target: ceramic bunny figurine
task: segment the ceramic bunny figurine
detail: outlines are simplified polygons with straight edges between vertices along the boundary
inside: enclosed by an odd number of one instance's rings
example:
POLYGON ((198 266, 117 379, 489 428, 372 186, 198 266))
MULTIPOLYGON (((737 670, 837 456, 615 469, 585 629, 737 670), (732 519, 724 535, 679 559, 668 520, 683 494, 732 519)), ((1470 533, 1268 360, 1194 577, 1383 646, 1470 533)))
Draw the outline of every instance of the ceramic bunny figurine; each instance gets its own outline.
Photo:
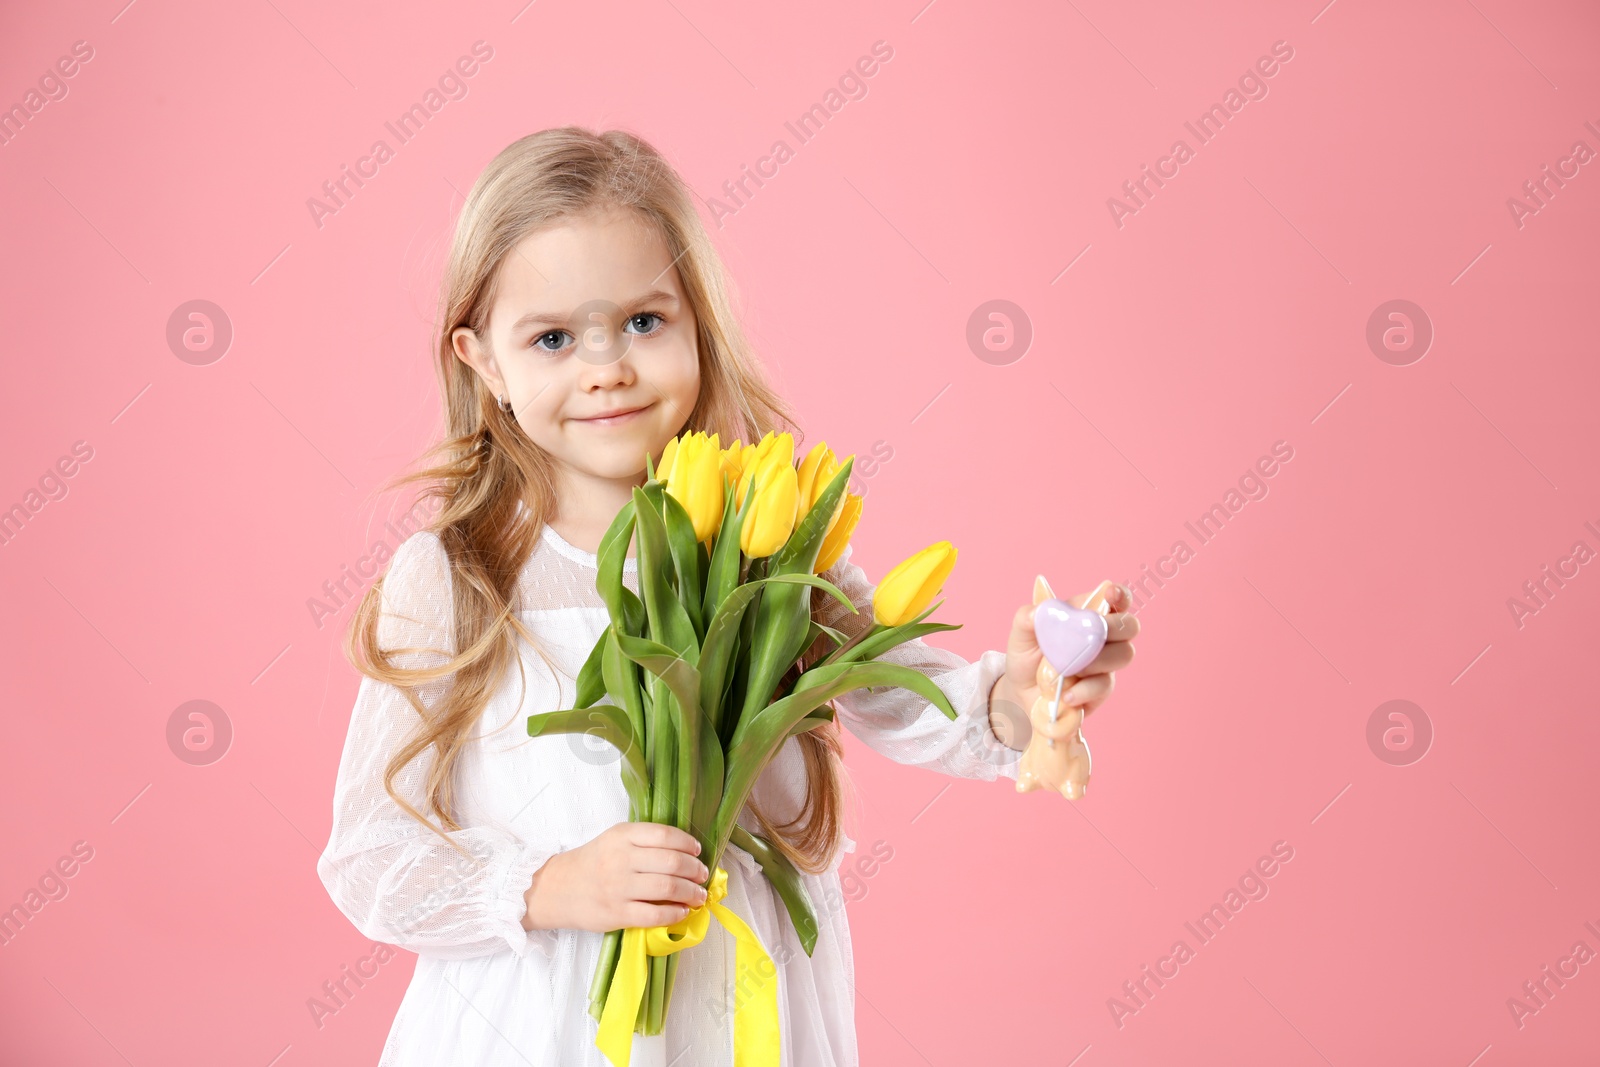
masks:
POLYGON ((1060 695, 1078 679, 1074 672, 1084 669, 1098 654, 1107 636, 1108 593, 1114 585, 1104 581, 1088 598, 1083 609, 1074 608, 1054 596, 1043 574, 1036 577, 1033 595, 1035 628, 1043 654, 1035 679, 1040 693, 1029 713, 1034 732, 1020 762, 1016 790, 1021 793, 1047 787, 1057 790, 1070 801, 1085 796, 1091 773, 1091 756, 1080 729, 1085 711, 1080 707, 1060 708, 1060 695), (1046 729, 1060 733, 1062 721, 1068 723, 1066 735, 1058 742, 1045 734, 1046 729))

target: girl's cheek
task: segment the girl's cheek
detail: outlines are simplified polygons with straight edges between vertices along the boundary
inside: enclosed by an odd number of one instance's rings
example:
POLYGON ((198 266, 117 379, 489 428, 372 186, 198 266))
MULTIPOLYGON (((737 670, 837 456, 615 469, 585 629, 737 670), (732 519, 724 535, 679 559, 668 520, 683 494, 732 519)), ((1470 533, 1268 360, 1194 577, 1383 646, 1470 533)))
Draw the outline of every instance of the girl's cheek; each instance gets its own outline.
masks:
POLYGON ((676 368, 679 383, 687 396, 697 396, 700 379, 698 349, 696 344, 691 340, 680 350, 676 368))

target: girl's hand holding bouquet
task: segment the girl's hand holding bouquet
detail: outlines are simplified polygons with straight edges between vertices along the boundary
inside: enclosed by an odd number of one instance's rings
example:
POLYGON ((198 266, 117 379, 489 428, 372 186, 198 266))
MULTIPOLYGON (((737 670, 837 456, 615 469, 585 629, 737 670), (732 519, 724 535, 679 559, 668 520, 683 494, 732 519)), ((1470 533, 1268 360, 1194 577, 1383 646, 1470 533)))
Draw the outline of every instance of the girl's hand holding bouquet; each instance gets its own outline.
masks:
POLYGON ((706 900, 705 884, 711 873, 698 858, 701 846, 693 836, 671 825, 647 822, 627 822, 615 825, 582 846, 553 855, 540 869, 525 896, 528 910, 523 922, 524 929, 577 929, 603 933, 627 927, 655 927, 677 922, 706 900))

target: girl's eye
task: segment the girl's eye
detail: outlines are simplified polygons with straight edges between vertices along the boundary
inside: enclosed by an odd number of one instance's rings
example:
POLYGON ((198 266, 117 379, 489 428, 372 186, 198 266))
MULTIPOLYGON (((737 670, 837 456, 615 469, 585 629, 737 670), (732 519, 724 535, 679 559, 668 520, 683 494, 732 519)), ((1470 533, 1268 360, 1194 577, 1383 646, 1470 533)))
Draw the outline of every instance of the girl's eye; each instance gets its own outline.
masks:
POLYGON ((664 317, 656 313, 640 313, 629 317, 628 326, 638 327, 635 332, 644 335, 652 334, 665 325, 664 317), (656 325, 651 325, 652 321, 656 325))
MULTIPOLYGON (((627 331, 642 336, 649 336, 659 332, 665 326, 665 317, 657 313, 639 313, 629 317, 624 324, 627 331)), ((548 354, 555 354, 565 349, 572 341, 571 334, 563 330, 553 330, 537 336, 530 341, 530 346, 548 354)))
POLYGON ((557 330, 547 332, 533 339, 532 346, 548 353, 555 353, 565 348, 567 343, 564 339, 568 336, 566 331, 557 330), (546 342, 556 342, 552 345, 546 342))

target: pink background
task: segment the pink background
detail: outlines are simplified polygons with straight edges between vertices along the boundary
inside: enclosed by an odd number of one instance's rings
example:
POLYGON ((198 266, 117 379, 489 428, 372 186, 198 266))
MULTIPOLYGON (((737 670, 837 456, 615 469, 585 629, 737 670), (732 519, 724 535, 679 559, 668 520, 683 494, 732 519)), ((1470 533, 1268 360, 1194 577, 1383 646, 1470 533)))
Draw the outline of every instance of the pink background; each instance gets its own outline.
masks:
POLYGON ((894 858, 853 885, 859 1031, 865 1063, 1574 1064, 1600 1057, 1600 963, 1589 962, 1519 1027, 1506 1002, 1600 928, 1594 669, 1600 566, 1590 561, 1521 625, 1507 602, 1582 541, 1600 551, 1593 322, 1600 174, 1592 161, 1519 226, 1507 202, 1581 140, 1600 150, 1599 12, 1572 2, 1117 4, 832 3, 796 9, 690 0, 620 4, 217 4, 108 1, 0 13, 0 103, 18 102, 81 39, 94 55, 0 152, 7 360, 0 507, 44 503, 0 549, 7 700, 0 908, 19 903, 80 840, 93 855, 0 951, 0 1062, 35 1064, 373 1064, 413 964, 403 952, 319 1028, 306 1002, 370 947, 329 901, 314 872, 357 676, 337 648, 350 609, 318 629, 306 603, 366 551, 401 506, 375 490, 430 441, 438 411, 428 347, 438 265, 463 192, 501 146, 548 125, 628 126, 660 147, 705 199, 785 138, 795 155, 716 231, 763 359, 816 438, 843 452, 893 451, 871 476, 856 558, 876 577, 913 547, 947 537, 962 550, 942 617, 967 624, 946 643, 969 658, 997 646, 1039 571, 1065 594, 1167 567, 1142 607, 1138 659, 1088 726, 1096 774, 1084 803, 894 766, 850 739, 863 849, 881 839, 894 858), (337 214, 315 225, 305 204, 480 39, 494 56, 337 214), (176 708, 198 698, 221 707, 234 732, 225 759, 200 767, 176 759, 165 730, 176 708), (1436 336, 1421 360, 1393 366, 1367 345, 1368 317, 1395 298, 1421 306, 1436 336), (180 361, 166 339, 169 316, 195 298, 218 304, 234 331, 222 359, 180 361), (1424 758, 1394 766, 1368 743, 1368 719, 1396 698, 1417 705, 1434 733, 1424 758), (1294 855, 1208 945, 1185 930, 1280 840, 1294 855), (1184 129, 1281 40, 1294 53, 1208 145, 1184 129), (803 146, 785 129, 881 39, 894 56, 803 146), (1281 440, 1294 454, 1207 544, 1186 529, 1281 440), (999 298, 1023 309, 1033 341, 981 360, 965 339, 974 311, 999 298), (1196 154, 1119 228, 1106 203, 1181 137, 1196 154), (1120 1025, 1107 1003, 1182 938, 1195 956, 1120 1025), (47 476, 80 440, 93 456, 58 483, 47 476), (1193 557, 1160 564, 1180 538, 1193 557))

